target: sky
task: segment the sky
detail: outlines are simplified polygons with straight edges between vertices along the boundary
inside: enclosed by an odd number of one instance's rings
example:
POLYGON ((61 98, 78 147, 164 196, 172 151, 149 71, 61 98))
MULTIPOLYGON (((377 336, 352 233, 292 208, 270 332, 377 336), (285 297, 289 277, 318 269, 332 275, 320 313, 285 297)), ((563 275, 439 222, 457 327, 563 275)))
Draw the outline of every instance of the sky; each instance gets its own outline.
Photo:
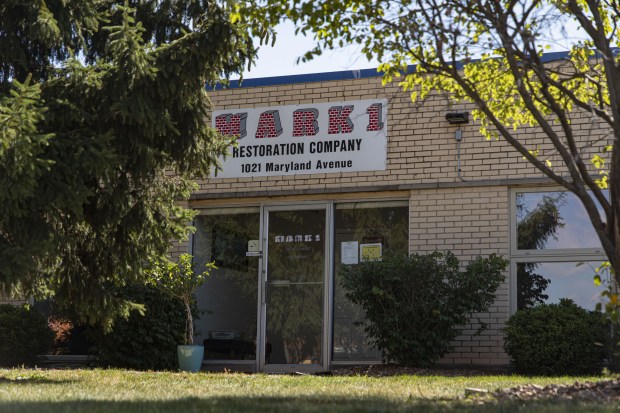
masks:
MULTIPOLYGON (((315 43, 312 37, 305 37, 301 35, 295 35, 293 22, 284 22, 276 27, 277 35, 275 46, 266 45, 260 46, 257 65, 244 73, 244 78, 248 79, 268 77, 350 70, 376 68, 379 64, 377 60, 369 61, 361 54, 358 44, 332 51, 325 51, 322 55, 307 63, 296 64, 296 59, 314 47, 315 43)), ((574 23, 565 23, 566 34, 557 32, 559 39, 551 42, 551 51, 557 51, 568 50, 570 43, 580 37, 579 30, 574 23)))
POLYGON ((266 45, 260 46, 257 65, 244 73, 245 79, 315 73, 349 70, 375 68, 380 64, 377 60, 370 62, 360 53, 357 45, 333 51, 328 51, 311 62, 296 64, 296 59, 315 46, 312 37, 295 36, 294 31, 294 25, 289 21, 276 26, 277 36, 275 46, 266 45))

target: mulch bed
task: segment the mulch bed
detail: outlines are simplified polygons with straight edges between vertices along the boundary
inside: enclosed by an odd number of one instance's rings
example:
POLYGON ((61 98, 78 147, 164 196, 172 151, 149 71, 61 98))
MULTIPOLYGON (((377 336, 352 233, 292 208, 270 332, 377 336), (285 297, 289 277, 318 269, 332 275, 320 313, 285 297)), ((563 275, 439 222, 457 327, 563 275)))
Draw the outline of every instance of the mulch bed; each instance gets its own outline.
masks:
POLYGON ((616 378, 594 382, 577 382, 571 385, 554 385, 542 386, 534 385, 518 386, 513 388, 501 390, 491 393, 494 398, 500 401, 511 400, 525 401, 543 399, 552 400, 611 402, 620 401, 620 379, 616 378))
MULTIPOLYGON (((557 400, 591 402, 620 402, 620 378, 604 379, 594 382, 576 382, 570 385, 555 385, 541 386, 533 384, 494 391, 489 391, 482 389, 467 389, 464 397, 481 403, 491 401, 522 401, 545 400, 557 400)), ((508 370, 495 368, 474 369, 454 368, 449 367, 443 368, 420 368, 406 367, 389 364, 337 367, 332 370, 331 374, 335 376, 356 376, 383 377, 401 375, 460 377, 509 374, 508 370)))

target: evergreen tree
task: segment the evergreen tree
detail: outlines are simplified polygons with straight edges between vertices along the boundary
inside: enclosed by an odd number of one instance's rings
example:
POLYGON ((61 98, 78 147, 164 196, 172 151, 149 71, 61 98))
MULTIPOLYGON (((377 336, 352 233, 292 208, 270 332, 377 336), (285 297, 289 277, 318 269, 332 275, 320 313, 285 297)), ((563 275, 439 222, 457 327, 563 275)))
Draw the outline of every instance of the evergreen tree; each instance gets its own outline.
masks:
POLYGON ((0 225, 0 284, 26 294, 53 294, 57 303, 74 306, 85 321, 109 324, 117 316, 137 307, 114 293, 119 286, 145 281, 144 264, 166 253, 171 240, 185 238, 192 213, 177 202, 188 198, 196 177, 207 176, 231 141, 208 127, 209 101, 204 87, 243 70, 256 54, 246 26, 230 23, 228 5, 211 0, 8 0, 0 3, 0 225))

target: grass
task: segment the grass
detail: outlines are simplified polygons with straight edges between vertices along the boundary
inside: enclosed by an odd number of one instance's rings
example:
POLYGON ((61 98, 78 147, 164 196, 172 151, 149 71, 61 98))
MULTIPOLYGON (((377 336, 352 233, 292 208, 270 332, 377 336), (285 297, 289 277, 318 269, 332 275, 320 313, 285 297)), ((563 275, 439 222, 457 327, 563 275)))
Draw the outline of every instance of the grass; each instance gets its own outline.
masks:
MULTIPOLYGON (((548 401, 503 403, 489 402, 481 405, 471 400, 463 399, 465 389, 471 387, 492 390, 526 384, 569 384, 578 379, 573 377, 548 378, 511 376, 444 377, 434 376, 400 376, 376 378, 364 377, 348 377, 223 374, 158 372, 141 372, 122 370, 43 370, 14 369, 0 371, 0 412, 21 413, 55 412, 89 413, 108 412, 112 413, 141 412, 244 412, 348 412, 519 412, 539 411, 550 412, 618 412, 618 406, 613 404, 548 401)), ((592 377, 578 380, 598 380, 592 377)))

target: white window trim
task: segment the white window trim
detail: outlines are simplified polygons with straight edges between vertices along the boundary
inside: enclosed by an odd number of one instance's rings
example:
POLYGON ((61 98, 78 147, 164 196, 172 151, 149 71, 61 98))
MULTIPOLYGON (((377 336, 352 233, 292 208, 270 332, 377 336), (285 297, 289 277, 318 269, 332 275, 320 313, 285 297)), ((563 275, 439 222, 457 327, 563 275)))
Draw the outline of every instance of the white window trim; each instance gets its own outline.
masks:
POLYGON ((564 262, 591 262, 608 261, 607 257, 602 247, 594 248, 561 249, 539 250, 521 250, 517 249, 517 241, 516 198, 518 193, 549 192, 571 192, 562 187, 552 186, 539 186, 537 187, 527 187, 511 188, 510 195, 510 212, 509 210, 510 227, 510 314, 514 314, 517 310, 517 264, 524 262, 539 262, 543 263, 564 262))

